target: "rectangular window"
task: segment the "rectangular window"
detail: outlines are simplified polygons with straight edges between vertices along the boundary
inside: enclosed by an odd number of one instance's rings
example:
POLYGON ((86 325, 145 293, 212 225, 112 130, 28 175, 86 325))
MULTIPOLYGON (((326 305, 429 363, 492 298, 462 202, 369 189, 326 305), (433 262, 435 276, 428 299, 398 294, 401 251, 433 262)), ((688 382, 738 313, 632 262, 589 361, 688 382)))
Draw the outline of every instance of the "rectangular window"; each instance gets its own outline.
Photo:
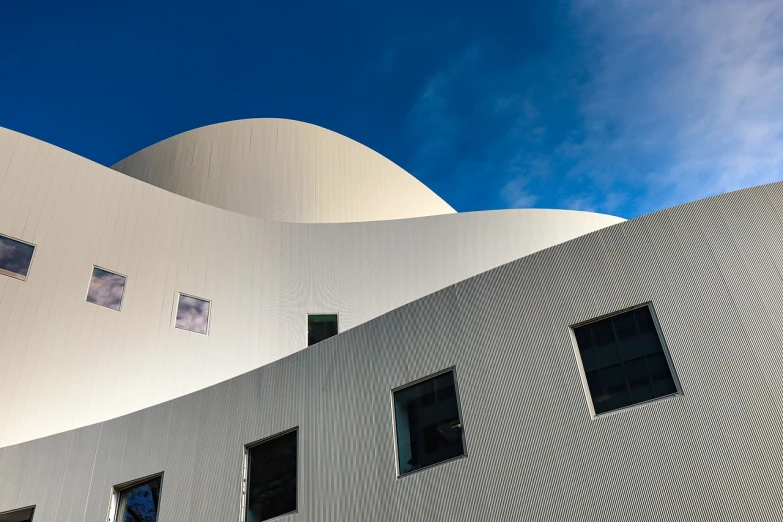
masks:
POLYGON ((30 506, 32 507, 28 507, 0 513, 0 522, 32 522, 34 510, 34 506, 30 506))
POLYGON ((126 277, 94 266, 89 285, 86 301, 92 303, 118 311, 120 310, 125 290, 126 277))
POLYGON ((27 243, 23 242, 4 236, 0 236, 0 274, 24 281, 26 280, 32 259, 35 246, 27 243))
POLYGON ((578 325, 572 328, 594 411, 596 415, 679 393, 673 367, 652 311, 651 304, 646 304, 636 308, 578 325))
POLYGON ((399 471, 401 475, 465 455, 465 442, 458 398, 453 369, 444 372, 393 391, 393 398, 399 471))
POLYGON ((308 346, 310 346, 338 334, 338 316, 335 314, 308 314, 308 346))
POLYGON ((180 293, 179 297, 175 327, 181 329, 202 334, 207 334, 208 330, 210 309, 210 301, 180 293))
POLYGON ((297 511, 297 461, 298 429, 294 429, 246 447, 245 483, 244 501, 245 522, 260 522, 297 511))
POLYGON ((159 514, 162 479, 162 474, 118 486, 115 485, 112 505, 108 522, 157 522, 159 514))

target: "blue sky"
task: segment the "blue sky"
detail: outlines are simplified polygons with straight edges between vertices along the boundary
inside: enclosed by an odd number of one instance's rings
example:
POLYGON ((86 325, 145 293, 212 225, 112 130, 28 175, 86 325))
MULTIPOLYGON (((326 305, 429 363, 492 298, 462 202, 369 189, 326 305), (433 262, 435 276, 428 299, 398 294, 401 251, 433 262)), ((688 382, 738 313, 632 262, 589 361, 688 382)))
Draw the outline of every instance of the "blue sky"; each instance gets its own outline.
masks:
POLYGON ((0 3, 0 125, 29 134, 107 165, 161 139, 206 124, 248 117, 285 117, 315 123, 354 138, 390 158, 423 181, 459 211, 522 207, 565 208, 603 212, 628 218, 709 195, 781 179, 783 174, 783 8, 781 0, 609 0, 470 2, 401 1, 390 3, 157 1, 109 2, 8 1, 0 3))

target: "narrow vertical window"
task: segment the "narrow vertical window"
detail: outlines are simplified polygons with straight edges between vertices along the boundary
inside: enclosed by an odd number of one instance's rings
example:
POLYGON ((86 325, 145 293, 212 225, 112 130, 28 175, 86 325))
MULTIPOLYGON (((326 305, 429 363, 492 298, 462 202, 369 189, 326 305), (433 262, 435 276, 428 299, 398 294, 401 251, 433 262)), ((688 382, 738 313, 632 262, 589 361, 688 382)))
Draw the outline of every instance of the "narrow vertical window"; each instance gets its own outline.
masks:
POLYGON ((0 274, 24 281, 27 279, 28 273, 32 259, 35 246, 27 243, 23 242, 4 236, 0 236, 0 274))
POLYGON ((126 277, 94 266, 92 273, 88 290, 87 298, 87 302, 96 304, 110 309, 119 311, 121 307, 125 289, 126 277))
POLYGON ((335 314, 308 314, 308 347, 328 338, 338 334, 338 316, 335 314))
POLYGON ((202 334, 207 334, 208 330, 210 309, 210 301, 185 294, 179 294, 179 297, 175 327, 181 329, 202 334))
POLYGON ((453 370, 449 370, 396 390, 393 395, 398 462, 400 475, 414 471, 465 455, 465 446, 458 398, 453 370))
POLYGON ((108 522, 157 522, 160 506, 162 476, 158 475, 153 477, 114 487, 114 501, 108 522))
POLYGON ((297 428, 246 447, 245 508, 245 522, 259 522, 297 511, 297 467, 298 435, 297 428))
POLYGON ((35 506, 28 507, 0 513, 0 522, 32 522, 35 506))
POLYGON ((651 304, 646 304, 636 308, 594 320, 572 327, 595 415, 642 403, 678 393, 674 369, 653 315, 651 304))

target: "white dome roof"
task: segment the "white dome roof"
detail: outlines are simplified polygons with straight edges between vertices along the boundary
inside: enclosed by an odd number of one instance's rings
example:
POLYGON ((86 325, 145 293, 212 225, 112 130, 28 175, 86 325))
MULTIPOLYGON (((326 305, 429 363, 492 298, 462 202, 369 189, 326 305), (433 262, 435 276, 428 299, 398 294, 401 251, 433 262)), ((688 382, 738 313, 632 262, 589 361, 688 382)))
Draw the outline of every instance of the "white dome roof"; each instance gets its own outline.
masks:
POLYGON ((207 126, 174 136, 142 150, 115 164, 113 169, 171 192, 217 207, 251 216, 285 222, 324 223, 376 221, 454 213, 454 209, 418 180, 388 159, 355 141, 329 130, 307 123, 281 119, 246 119, 207 126))

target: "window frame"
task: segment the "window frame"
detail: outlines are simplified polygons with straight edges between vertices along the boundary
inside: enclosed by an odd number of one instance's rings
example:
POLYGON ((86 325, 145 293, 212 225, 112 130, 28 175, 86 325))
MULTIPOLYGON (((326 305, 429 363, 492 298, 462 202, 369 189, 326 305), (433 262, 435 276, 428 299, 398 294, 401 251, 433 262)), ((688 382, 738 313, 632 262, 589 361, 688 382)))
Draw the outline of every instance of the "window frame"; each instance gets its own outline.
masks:
MULTIPOLYGON (((309 320, 310 316, 328 315, 332 315, 336 316, 337 320, 337 332, 335 336, 339 335, 341 333, 340 326, 340 316, 339 312, 307 312, 306 317, 305 332, 308 332, 310 322, 309 320)), ((316 342, 312 345, 309 344, 309 338, 307 346, 308 348, 317 344, 316 342)))
POLYGON ((675 368, 666 340, 664 336, 652 301, 647 301, 640 304, 628 307, 573 324, 569 328, 569 334, 580 374, 582 385, 586 398, 589 412, 592 420, 598 419, 634 408, 641 407, 658 401, 665 400, 684 395, 683 389, 675 368), (647 308, 657 335, 675 387, 675 392, 625 406, 601 413, 596 413, 592 395, 589 387, 580 349, 576 337, 575 329, 642 308, 647 308))
POLYGON ((211 329, 212 308, 213 300, 204 298, 183 292, 178 292, 174 302, 173 317, 173 324, 174 328, 185 332, 193 333, 193 334, 209 336, 211 329), (206 332, 197 332, 177 326, 177 315, 179 307, 180 297, 183 296, 188 297, 209 303, 209 311, 207 319, 206 332))
POLYGON ((301 439, 299 431, 300 426, 298 425, 258 440, 248 443, 243 446, 243 471, 241 485, 242 490, 241 497, 241 501, 240 522, 247 522, 247 498, 248 480, 250 456, 250 450, 265 443, 296 431, 296 509, 266 520, 268 521, 276 520, 299 513, 300 501, 301 460, 300 457, 301 439))
POLYGON ((393 438, 394 443, 393 445, 396 479, 398 480, 435 467, 463 459, 468 457, 468 449, 466 431, 462 407, 460 390, 456 370, 456 364, 444 369, 398 386, 390 390, 390 398, 393 438), (457 405, 457 412, 461 428, 461 434, 463 450, 463 454, 458 456, 449 458, 439 462, 425 466, 419 468, 405 473, 401 473, 399 458, 399 444, 395 403, 395 393, 450 372, 452 373, 457 405))
POLYGON ((36 505, 30 505, 24 507, 13 509, 6 511, 0 512, 0 515, 10 515, 15 513, 32 509, 32 512, 28 522, 34 522, 36 505))
POLYGON ((93 265, 90 273, 90 277, 84 299, 86 303, 108 309, 114 311, 118 312, 122 311, 122 307, 124 303, 124 299, 126 292, 127 288, 128 276, 120 273, 116 271, 107 269, 98 265, 93 265), (96 268, 105 272, 125 278, 125 283, 123 287, 123 291, 118 310, 107 306, 92 302, 88 301, 91 280, 93 272, 96 268))
MULTIPOLYGON (((6 273, 0 274, 1 275, 19 281, 23 282, 27 282, 31 277, 32 270, 33 264, 38 247, 36 244, 5 234, 0 233, 0 237, 12 240, 33 247, 33 251, 30 258, 30 262, 28 266, 28 270, 27 275, 23 278, 16 275, 4 274, 6 273)), ((26 509, 25 507, 20 509, 26 509)))
POLYGON ((121 493, 125 490, 144 483, 156 478, 160 477, 159 511, 163 501, 164 476, 164 472, 163 471, 122 483, 113 486, 110 501, 107 522, 118 522, 117 517, 118 513, 117 512, 119 505, 119 500, 121 493))

